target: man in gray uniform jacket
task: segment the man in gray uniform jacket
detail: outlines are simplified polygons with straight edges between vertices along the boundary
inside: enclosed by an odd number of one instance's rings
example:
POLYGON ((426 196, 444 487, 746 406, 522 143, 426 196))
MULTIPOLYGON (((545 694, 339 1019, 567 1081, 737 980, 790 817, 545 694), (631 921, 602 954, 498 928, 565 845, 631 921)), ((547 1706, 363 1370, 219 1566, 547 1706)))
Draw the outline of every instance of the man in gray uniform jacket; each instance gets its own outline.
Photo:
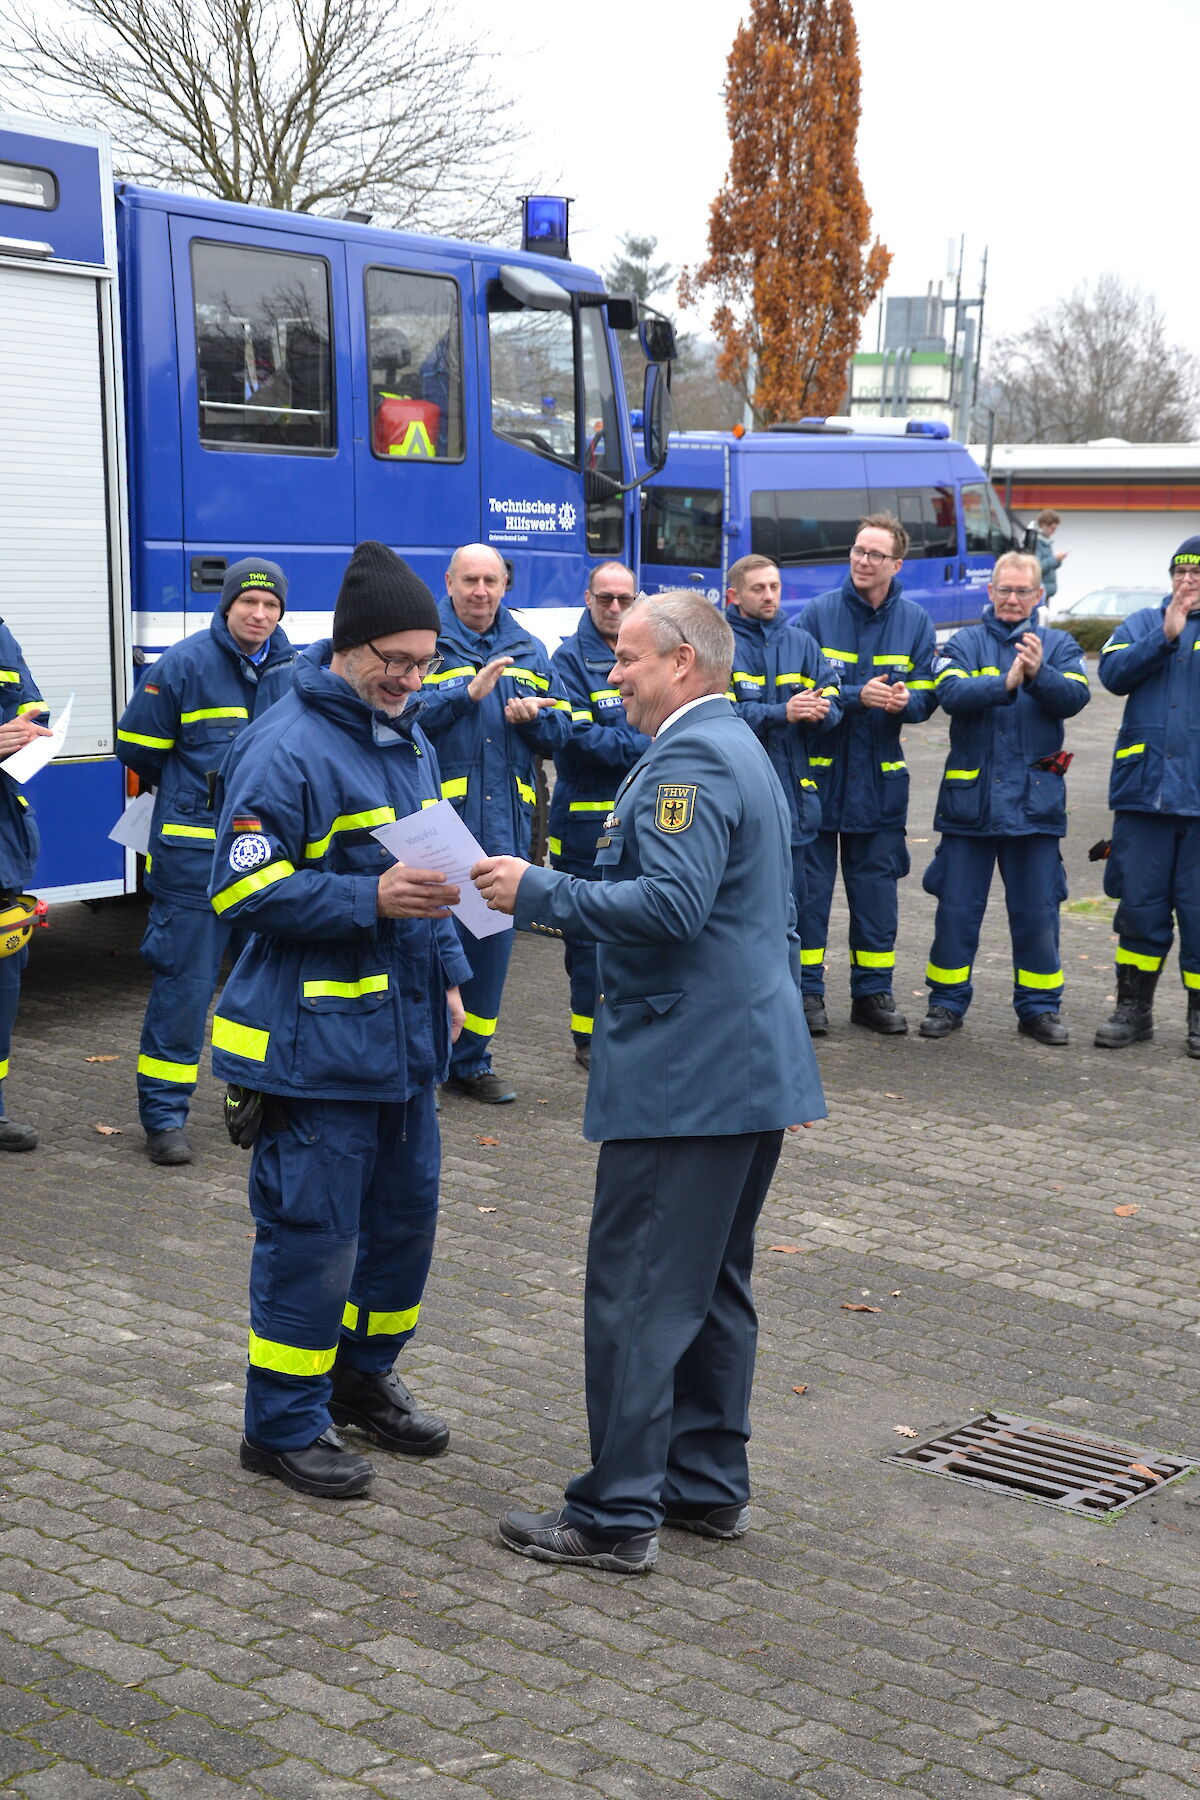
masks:
POLYGON ((600 978, 584 1133, 601 1142, 585 1286, 585 1374, 592 1466, 567 1486, 565 1504, 546 1513, 509 1511, 499 1525, 506 1546, 541 1560, 638 1573, 654 1566, 660 1523, 723 1539, 739 1538, 748 1527, 748 1404, 757 1339, 750 1282, 755 1224, 777 1163, 784 1129, 825 1115, 825 1105, 801 1003, 787 808, 766 752, 724 696, 730 680, 734 640, 727 624, 701 596, 673 593, 635 604, 620 627, 612 676, 632 726, 655 740, 623 782, 601 833, 595 858, 604 880, 589 883, 509 857, 485 858, 471 873, 493 909, 513 913, 520 929, 598 941, 600 978))

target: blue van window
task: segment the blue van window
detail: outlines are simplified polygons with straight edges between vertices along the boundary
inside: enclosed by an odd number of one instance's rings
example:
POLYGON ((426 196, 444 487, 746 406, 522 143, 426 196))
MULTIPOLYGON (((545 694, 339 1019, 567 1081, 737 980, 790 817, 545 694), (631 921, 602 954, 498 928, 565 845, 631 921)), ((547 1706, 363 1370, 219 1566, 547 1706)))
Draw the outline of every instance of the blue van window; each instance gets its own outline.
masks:
POLYGON ((365 283, 372 419, 372 449, 375 456, 390 461, 428 460, 461 461, 464 455, 463 388, 459 291, 452 279, 377 267, 367 270, 365 283))
POLYGON ((488 323, 491 376, 491 428, 499 436, 525 449, 578 467, 576 424, 576 376, 574 324, 570 313, 496 307, 489 300, 488 323))
POLYGON ((721 568, 722 495, 719 489, 682 488, 653 485, 642 489, 647 501, 642 516, 642 562, 671 566, 721 568))
POLYGON ((287 452, 328 451, 334 446, 333 399, 328 263, 318 257, 210 242, 194 242, 192 249, 199 431, 202 443, 213 448, 252 448, 287 452))
POLYGON ((1019 547, 1009 522, 989 482, 963 484, 962 495, 966 548, 967 554, 978 553, 997 555, 1019 547))
POLYGON ((873 510, 867 489, 847 488, 832 490, 794 489, 757 491, 751 494, 751 552, 768 556, 782 568, 813 562, 846 561, 861 519, 873 510))
POLYGON ((950 486, 930 487, 897 490, 874 487, 870 489, 870 512, 888 511, 898 517, 908 533, 910 542, 905 559, 910 561, 925 558, 949 558, 958 554, 954 491, 950 486))
POLYGON ((599 308, 583 309, 580 320, 584 387, 584 450, 586 534, 589 555, 621 555, 625 547, 625 509, 623 495, 594 492, 607 484, 587 482, 587 471, 607 477, 614 483, 622 482, 621 438, 615 387, 604 320, 599 308))

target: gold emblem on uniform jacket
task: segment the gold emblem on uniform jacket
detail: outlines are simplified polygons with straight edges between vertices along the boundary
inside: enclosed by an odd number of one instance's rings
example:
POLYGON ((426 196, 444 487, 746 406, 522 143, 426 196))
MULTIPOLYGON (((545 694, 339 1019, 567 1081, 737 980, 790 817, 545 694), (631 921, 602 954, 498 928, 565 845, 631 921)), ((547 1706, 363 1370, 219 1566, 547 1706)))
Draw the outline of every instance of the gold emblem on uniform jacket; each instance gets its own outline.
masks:
POLYGON ((687 829, 693 820, 695 800, 697 789, 696 785, 659 784, 655 812, 655 824, 661 830, 668 833, 678 833, 687 829))

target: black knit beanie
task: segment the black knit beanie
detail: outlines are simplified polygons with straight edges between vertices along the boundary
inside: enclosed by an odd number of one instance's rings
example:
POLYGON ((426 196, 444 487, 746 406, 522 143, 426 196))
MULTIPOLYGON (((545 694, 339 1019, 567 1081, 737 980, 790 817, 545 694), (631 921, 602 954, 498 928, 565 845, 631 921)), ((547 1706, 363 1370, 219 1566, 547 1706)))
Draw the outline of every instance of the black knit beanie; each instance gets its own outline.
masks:
POLYGON ((285 611, 288 580, 280 567, 271 560, 249 557, 240 560, 228 568, 222 585, 220 605, 221 614, 226 617, 233 602, 245 592, 256 591, 268 592, 279 601, 281 618, 285 611))
POLYGON ((440 631, 441 622, 436 602, 428 586, 395 552, 380 542, 368 539, 355 547, 343 577, 334 612, 332 643, 335 653, 359 646, 377 637, 413 630, 440 631))
POLYGON ((1192 569, 1200 567, 1200 535, 1187 538, 1173 554, 1169 567, 1172 574, 1179 569, 1192 569))

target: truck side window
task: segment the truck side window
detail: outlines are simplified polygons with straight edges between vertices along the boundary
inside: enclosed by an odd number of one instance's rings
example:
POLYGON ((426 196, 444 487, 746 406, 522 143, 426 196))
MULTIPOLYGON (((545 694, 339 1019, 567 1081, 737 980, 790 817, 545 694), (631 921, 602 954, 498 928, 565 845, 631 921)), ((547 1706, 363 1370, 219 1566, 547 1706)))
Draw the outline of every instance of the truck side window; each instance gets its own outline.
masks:
POLYGON ((872 487, 870 494, 870 512, 891 511, 898 517, 909 534, 910 543, 905 560, 954 557, 958 552, 953 488, 931 486, 897 491, 872 487))
POLYGON ((998 555, 1015 547, 1014 535, 1008 519, 989 482, 962 484, 962 499, 967 553, 998 555))
POLYGON ((459 461, 464 457, 463 389, 460 311, 458 287, 452 279, 372 267, 365 277, 373 453, 381 459, 459 461))
POLYGON ((624 497, 604 492, 605 481, 588 481, 589 474, 619 484, 622 480, 622 459, 619 415, 604 318, 599 308, 588 308, 581 312, 581 336, 584 385, 584 451, 583 458, 587 546, 590 555, 622 555, 625 543, 624 497))
POLYGON ((720 489, 687 489, 654 485, 643 488, 646 502, 642 517, 642 562, 678 567, 722 569, 722 495, 720 489))
POLYGON ((504 305, 504 296, 489 297, 488 323, 491 375, 491 422, 494 433, 522 448, 577 468, 575 337, 572 316, 559 311, 535 311, 504 305))
POLYGON ((288 452, 327 451, 334 447, 332 358, 330 340, 329 266, 323 258, 198 240, 192 247, 200 441, 213 448, 249 448, 288 452))
POLYGON ((766 555, 782 567, 817 562, 846 561, 861 519, 871 511, 866 489, 848 488, 833 490, 761 490, 751 493, 751 551, 766 555))

